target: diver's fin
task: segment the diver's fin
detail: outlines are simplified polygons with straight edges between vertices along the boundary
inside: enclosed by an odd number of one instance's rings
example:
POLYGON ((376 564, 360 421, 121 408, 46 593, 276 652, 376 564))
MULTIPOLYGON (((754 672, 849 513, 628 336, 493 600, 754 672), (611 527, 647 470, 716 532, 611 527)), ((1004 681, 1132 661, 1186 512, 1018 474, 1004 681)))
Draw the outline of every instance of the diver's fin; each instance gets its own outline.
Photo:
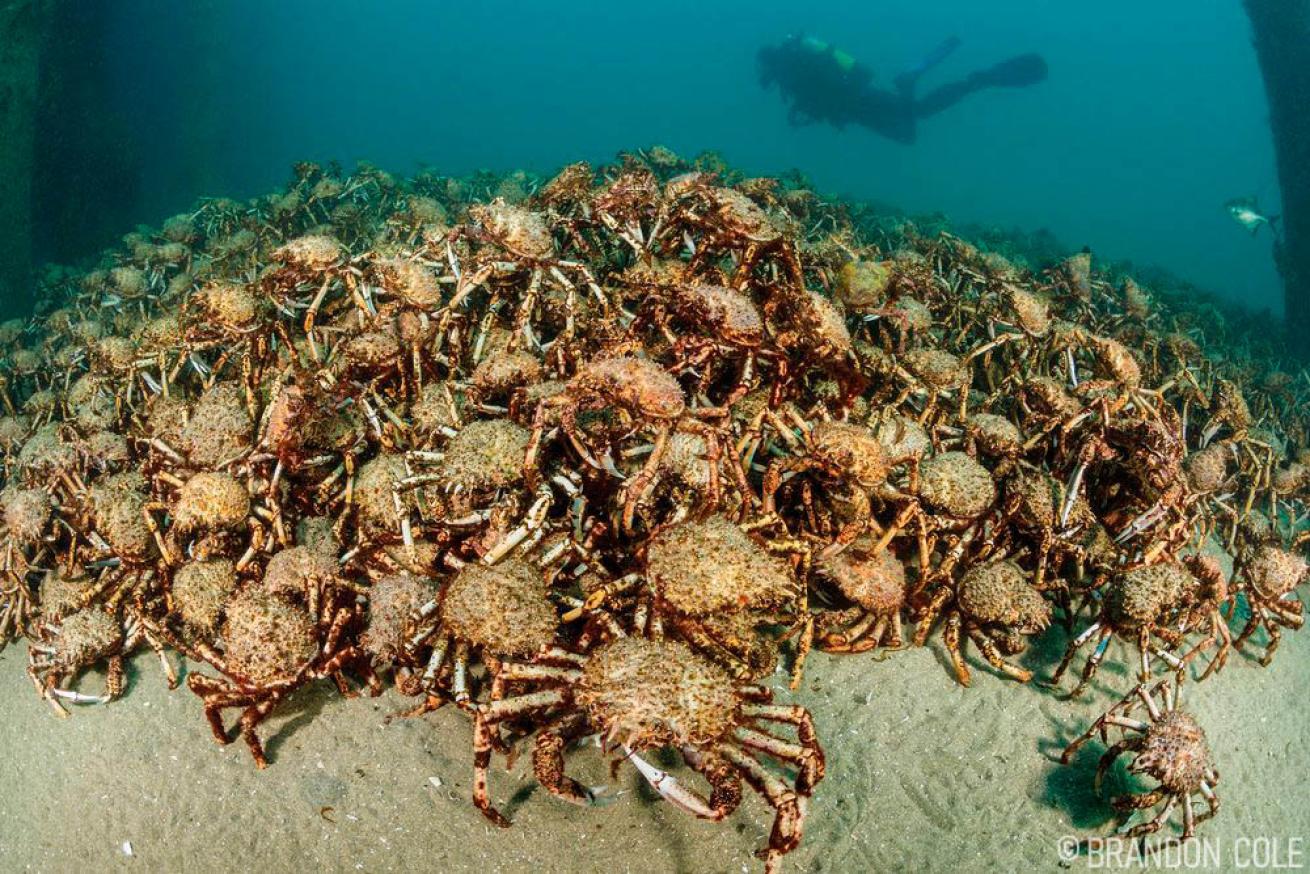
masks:
POLYGON ((939 64, 951 55, 961 44, 961 40, 956 36, 950 36, 940 44, 921 61, 917 68, 921 71, 926 71, 939 64))
POLYGON ((1048 74, 1048 68, 1044 59, 1038 54, 1030 53, 1011 58, 973 74, 969 79, 979 87, 1024 87, 1037 84, 1045 80, 1048 74))
POLYGON ((936 47, 915 66, 903 72, 895 77, 894 83, 898 90, 904 93, 912 92, 921 76, 948 58, 961 44, 961 40, 955 36, 950 36, 936 47))

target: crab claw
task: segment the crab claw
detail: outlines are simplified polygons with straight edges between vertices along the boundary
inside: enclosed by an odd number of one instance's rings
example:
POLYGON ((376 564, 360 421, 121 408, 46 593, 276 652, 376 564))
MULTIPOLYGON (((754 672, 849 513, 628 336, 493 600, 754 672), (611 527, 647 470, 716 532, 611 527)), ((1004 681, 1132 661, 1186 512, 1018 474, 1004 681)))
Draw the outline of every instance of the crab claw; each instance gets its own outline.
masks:
POLYGON ((624 744, 625 754, 651 786, 666 800, 683 810, 699 818, 710 819, 721 819, 723 815, 708 805, 704 799, 685 787, 672 775, 652 765, 634 752, 624 744))
POLYGON ((59 688, 51 688, 51 693, 56 696, 70 701, 77 704, 105 704, 110 702, 111 698, 109 695, 94 696, 70 690, 59 688))

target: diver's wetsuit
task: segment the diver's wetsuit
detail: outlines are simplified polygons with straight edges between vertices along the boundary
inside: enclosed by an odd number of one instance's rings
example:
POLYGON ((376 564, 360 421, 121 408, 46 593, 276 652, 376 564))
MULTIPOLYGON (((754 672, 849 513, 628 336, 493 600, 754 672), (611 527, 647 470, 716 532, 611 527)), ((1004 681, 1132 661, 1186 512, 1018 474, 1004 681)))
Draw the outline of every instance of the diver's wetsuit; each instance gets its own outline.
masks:
POLYGON ((1046 63, 1037 55, 1022 55, 974 73, 964 79, 944 85, 919 98, 916 92, 919 78, 947 57, 960 43, 955 37, 947 40, 917 66, 896 77, 894 91, 873 86, 872 71, 838 49, 813 38, 790 37, 780 45, 763 48, 759 54, 761 86, 776 84, 789 104, 789 121, 794 124, 825 122, 841 129, 852 122, 905 145, 915 141, 918 120, 940 113, 973 92, 991 87, 1020 87, 1041 82, 1046 76, 1046 63))

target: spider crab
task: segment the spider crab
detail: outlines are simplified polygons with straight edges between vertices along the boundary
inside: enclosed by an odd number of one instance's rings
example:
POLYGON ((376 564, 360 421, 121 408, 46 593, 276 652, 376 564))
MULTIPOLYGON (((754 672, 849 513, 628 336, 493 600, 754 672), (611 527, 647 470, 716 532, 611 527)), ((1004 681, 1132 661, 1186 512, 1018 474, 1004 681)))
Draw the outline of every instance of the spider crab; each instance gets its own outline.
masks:
POLYGON ((1117 796, 1110 802, 1121 815, 1159 807, 1159 812, 1151 819, 1123 830, 1122 834, 1131 838, 1143 838, 1160 830, 1181 803, 1183 818, 1182 842, 1194 838, 1196 825, 1218 814, 1220 803, 1214 788, 1219 780, 1204 731, 1193 716, 1178 708, 1177 689, 1169 679, 1150 687, 1141 683, 1099 718, 1065 749, 1061 757, 1062 764, 1068 764, 1081 746, 1098 732, 1105 741, 1111 726, 1121 729, 1123 737, 1108 747, 1099 761, 1094 780, 1095 791, 1099 794, 1105 773, 1124 752, 1134 754, 1128 771, 1155 779, 1158 784, 1154 789, 1117 796), (1194 809, 1194 796, 1200 794, 1209 808, 1198 816, 1194 809), (1140 707, 1146 708, 1145 718, 1134 718, 1131 714, 1140 707))
POLYGON ((729 672, 677 641, 622 636, 585 655, 548 647, 530 662, 509 661, 501 665, 499 679, 531 689, 477 708, 475 803, 497 826, 510 823, 492 806, 487 794, 487 771, 500 723, 532 715, 545 721, 534 748, 534 773, 550 793, 579 805, 591 802, 595 794, 564 773, 564 751, 569 742, 597 732, 605 748, 622 752, 662 797, 698 818, 719 821, 733 812, 742 799, 741 780, 757 791, 776 812, 767 848, 759 851, 768 872, 777 871, 782 856, 796 847, 801 839, 808 799, 824 773, 824 759, 809 712, 800 706, 775 704, 767 688, 733 681, 729 672), (708 799, 648 762, 641 754, 671 746, 679 749, 685 762, 708 780, 712 790, 708 799), (790 784, 764 765, 763 756, 796 768, 796 778, 790 784), (790 725, 796 733, 795 742, 769 733, 769 725, 790 725))

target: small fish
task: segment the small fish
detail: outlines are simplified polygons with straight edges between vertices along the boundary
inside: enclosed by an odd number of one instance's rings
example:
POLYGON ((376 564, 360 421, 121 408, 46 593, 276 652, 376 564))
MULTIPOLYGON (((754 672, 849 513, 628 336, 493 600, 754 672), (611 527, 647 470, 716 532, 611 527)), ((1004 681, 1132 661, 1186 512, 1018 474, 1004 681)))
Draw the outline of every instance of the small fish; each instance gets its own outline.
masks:
POLYGON ((1274 222, 1278 221, 1279 216, 1266 216, 1259 211, 1257 200, 1254 196, 1232 199, 1223 205, 1232 218, 1254 235, 1262 225, 1272 228, 1274 222))

